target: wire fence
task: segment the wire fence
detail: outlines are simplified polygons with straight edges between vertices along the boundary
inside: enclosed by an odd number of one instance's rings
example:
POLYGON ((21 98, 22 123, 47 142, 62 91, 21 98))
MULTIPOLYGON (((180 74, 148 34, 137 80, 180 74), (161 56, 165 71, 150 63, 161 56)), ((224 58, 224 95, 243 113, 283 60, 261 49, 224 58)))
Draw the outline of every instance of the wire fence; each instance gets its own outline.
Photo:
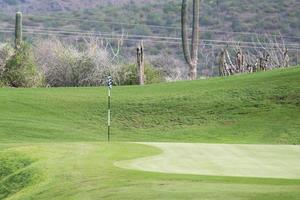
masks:
MULTIPOLYGON (((145 47, 146 58, 159 55, 160 54, 174 57, 183 60, 183 55, 181 47, 180 27, 164 26, 160 26, 151 24, 139 23, 127 23, 111 21, 75 18, 44 16, 38 16, 41 18, 62 22, 66 24, 73 22, 103 24, 118 26, 115 31, 109 32, 103 32, 91 30, 86 30, 75 28, 48 27, 46 28, 40 25, 35 16, 24 16, 24 21, 23 32, 27 40, 33 41, 39 38, 44 38, 55 37, 63 40, 78 41, 81 39, 95 37, 114 42, 122 37, 123 45, 123 56, 127 58, 135 58, 135 48, 136 44, 143 40, 145 47), (156 32, 155 34, 135 34, 131 28, 138 26, 147 26, 154 29, 167 30, 168 34, 156 32)), ((203 29, 199 31, 203 33, 208 32, 215 33, 215 38, 210 39, 203 36, 200 41, 200 57, 199 70, 205 74, 210 76, 217 74, 218 66, 218 58, 220 53, 223 48, 240 49, 246 50, 254 53, 268 51, 274 51, 280 48, 287 48, 289 52, 290 60, 291 65, 299 64, 300 60, 300 37, 296 37, 278 34, 270 33, 242 32, 235 32, 203 29), (265 37, 273 38, 274 40, 263 41, 265 37), (244 35, 247 39, 243 40, 244 35)), ((0 36, 2 41, 7 41, 13 37, 14 30, 14 26, 6 24, 0 24, 0 36)))

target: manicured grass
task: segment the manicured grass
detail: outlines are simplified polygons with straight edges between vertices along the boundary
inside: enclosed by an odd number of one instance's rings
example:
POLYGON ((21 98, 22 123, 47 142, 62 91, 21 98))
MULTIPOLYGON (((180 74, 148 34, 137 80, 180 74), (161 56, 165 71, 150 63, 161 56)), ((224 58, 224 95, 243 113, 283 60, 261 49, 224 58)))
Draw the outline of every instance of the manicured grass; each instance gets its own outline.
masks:
MULTIPOLYGON (((215 143, 249 143, 300 144, 300 67, 254 74, 215 79, 152 85, 141 87, 114 87, 112 96, 112 140, 117 141, 175 141, 215 143)), ((0 89, 0 142, 32 142, 37 141, 41 142, 52 141, 101 141, 106 140, 107 94, 107 88, 53 88, 43 89, 0 89)))
POLYGON ((163 153, 156 156, 134 159, 136 160, 122 161, 115 164, 123 168, 157 172, 183 174, 210 175, 213 176, 230 176, 247 177, 270 178, 300 179, 300 146, 296 145, 253 145, 219 144, 169 143, 143 143, 161 149, 163 153))
POLYGON ((65 143, 53 144, 35 144, 24 147, 15 147, 9 151, 22 151, 38 160, 33 166, 38 172, 42 172, 38 183, 30 186, 10 197, 11 200, 22 199, 29 199, 46 200, 50 199, 61 200, 70 199, 74 200, 105 199, 120 199, 124 200, 141 199, 198 199, 219 200, 227 199, 236 200, 253 199, 257 200, 266 199, 274 200, 299 199, 300 193, 300 180, 269 179, 202 176, 167 174, 153 173, 116 168, 113 164, 117 161, 155 154, 161 152, 157 149, 139 144, 117 143, 65 143))
POLYGON ((12 200, 53 199, 57 200, 96 199, 205 199, 255 200, 266 199, 300 199, 300 180, 209 176, 169 174, 147 172, 118 168, 114 164, 121 161, 159 154, 162 150, 136 143, 124 143, 124 141, 152 142, 159 141, 206 143, 283 144, 300 144, 300 67, 286 70, 276 70, 269 72, 215 79, 131 87, 114 87, 113 92, 112 135, 113 143, 100 142, 106 140, 107 88, 78 88, 0 89, 0 199, 5 198, 12 200))
POLYGON ((0 151, 0 199, 7 197, 16 193, 29 186, 30 185, 34 184, 34 182, 37 178, 38 174, 36 170, 30 167, 34 160, 33 160, 22 153, 18 152, 10 151, 0 151))

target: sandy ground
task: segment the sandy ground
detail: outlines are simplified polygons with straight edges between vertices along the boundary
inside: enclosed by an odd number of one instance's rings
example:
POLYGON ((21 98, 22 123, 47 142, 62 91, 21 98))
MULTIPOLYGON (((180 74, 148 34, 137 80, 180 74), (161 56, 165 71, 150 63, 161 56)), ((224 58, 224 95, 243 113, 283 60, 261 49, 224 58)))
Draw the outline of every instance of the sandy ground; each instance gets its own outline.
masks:
POLYGON ((138 170, 167 173, 204 175, 221 176, 257 177, 266 178, 275 178, 300 179, 300 146, 284 145, 241 145, 219 144, 200 144, 178 143, 141 143, 156 147, 164 151, 160 155, 128 161, 125 161, 114 163, 119 167, 138 170))

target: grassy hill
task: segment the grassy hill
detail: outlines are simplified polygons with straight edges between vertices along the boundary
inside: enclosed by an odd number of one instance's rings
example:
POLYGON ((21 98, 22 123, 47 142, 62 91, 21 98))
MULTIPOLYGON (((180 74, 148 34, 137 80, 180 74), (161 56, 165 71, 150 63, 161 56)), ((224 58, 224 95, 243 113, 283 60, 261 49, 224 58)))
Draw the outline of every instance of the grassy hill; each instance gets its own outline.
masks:
MULTIPOLYGON (((300 180, 290 174, 288 163, 279 159, 277 152, 269 152, 259 145, 260 152, 254 147, 239 146, 242 150, 228 145, 230 155, 237 159, 240 165, 247 168, 239 168, 241 174, 250 169, 245 163, 249 163, 254 168, 277 169, 274 163, 279 163, 287 169, 283 174, 291 175, 292 179, 271 178, 253 177, 210 176, 182 174, 169 174, 122 169, 114 165, 121 161, 159 154, 163 150, 141 144, 117 142, 108 143, 103 142, 106 138, 106 88, 76 88, 22 89, 2 88, 0 92, 0 199, 19 200, 35 199, 40 200, 120 199, 124 200, 141 199, 145 200, 164 199, 248 200, 274 200, 299 199, 300 180), (262 162, 254 160, 257 153, 261 155, 262 162), (247 148, 254 149, 248 153, 247 148), (238 158, 243 154, 243 160, 238 158)), ((215 79, 152 85, 141 87, 114 87, 113 92, 113 141, 160 141, 228 143, 251 143, 300 144, 300 81, 300 67, 254 74, 215 79)), ((268 145, 269 149, 277 149, 284 158, 285 151, 297 154, 298 146, 284 146, 268 145)), ((209 159, 214 160, 213 154, 218 151, 228 156, 218 144, 214 144, 213 151, 202 150, 212 155, 209 159)), ((193 162, 194 152, 187 149, 187 162, 193 162)), ((185 152, 175 147, 171 154, 177 156, 185 152)), ((201 160, 206 165, 216 165, 208 160, 201 160)), ((286 160, 292 159, 292 163, 299 162, 289 155, 286 160)), ((230 157, 226 157, 231 167, 237 167, 230 161, 230 157)), ((225 169, 220 165, 215 170, 225 169)), ((190 143, 197 151, 202 151, 190 143)), ((181 166, 176 156, 175 162, 181 166)))
MULTIPOLYGON (((175 141, 221 143, 245 143, 300 144, 300 137, 299 133, 300 127, 300 68, 293 68, 225 78, 219 78, 189 82, 185 82, 129 87, 114 87, 112 93, 112 140, 117 141, 175 141)), ((33 89, 0 89, 0 142, 18 142, 95 141, 106 141, 107 93, 107 88, 65 88, 33 89)))

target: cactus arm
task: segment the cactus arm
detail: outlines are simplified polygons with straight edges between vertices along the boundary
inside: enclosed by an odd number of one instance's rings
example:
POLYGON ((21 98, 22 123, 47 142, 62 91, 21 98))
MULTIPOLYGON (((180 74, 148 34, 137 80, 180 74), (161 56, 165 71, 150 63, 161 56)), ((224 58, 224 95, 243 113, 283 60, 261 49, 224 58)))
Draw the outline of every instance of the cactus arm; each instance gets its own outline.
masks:
POLYGON ((187 15, 188 9, 187 0, 182 0, 181 20, 182 30, 182 39, 183 51, 186 62, 190 65, 191 63, 191 59, 189 46, 188 41, 188 28, 187 24, 188 18, 188 13, 187 15))
POLYGON ((199 28, 200 8, 200 4, 199 0, 193 0, 193 29, 192 36, 191 53, 191 61, 192 59, 193 63, 197 63, 198 59, 198 55, 199 39, 199 28))

